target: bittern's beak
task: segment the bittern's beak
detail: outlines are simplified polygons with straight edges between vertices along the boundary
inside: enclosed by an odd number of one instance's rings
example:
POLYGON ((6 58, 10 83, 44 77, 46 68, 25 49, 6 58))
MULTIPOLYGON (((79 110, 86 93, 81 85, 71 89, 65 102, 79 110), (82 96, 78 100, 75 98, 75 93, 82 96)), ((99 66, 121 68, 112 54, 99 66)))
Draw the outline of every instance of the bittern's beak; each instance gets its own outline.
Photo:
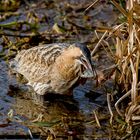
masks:
POLYGON ((91 60, 87 58, 83 57, 81 57, 80 60, 81 64, 83 65, 85 69, 81 76, 81 77, 86 78, 90 78, 94 76, 94 72, 91 60))

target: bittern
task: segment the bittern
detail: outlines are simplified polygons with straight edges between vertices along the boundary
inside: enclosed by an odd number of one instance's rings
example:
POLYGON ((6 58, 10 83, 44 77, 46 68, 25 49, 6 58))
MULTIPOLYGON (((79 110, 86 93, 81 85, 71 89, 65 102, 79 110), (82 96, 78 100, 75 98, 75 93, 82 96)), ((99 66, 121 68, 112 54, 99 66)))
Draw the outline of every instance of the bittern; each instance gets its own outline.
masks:
POLYGON ((28 86, 29 84, 33 88, 36 93, 40 95, 44 95, 48 93, 51 93, 66 94, 69 89, 73 87, 76 83, 80 77, 89 78, 87 77, 92 77, 94 73, 92 65, 91 56, 90 52, 86 45, 78 43, 72 44, 59 43, 55 44, 56 43, 52 44, 41 46, 34 47, 26 50, 23 50, 17 54, 17 55, 12 62, 11 60, 10 66, 18 73, 22 74, 28 81, 28 86))

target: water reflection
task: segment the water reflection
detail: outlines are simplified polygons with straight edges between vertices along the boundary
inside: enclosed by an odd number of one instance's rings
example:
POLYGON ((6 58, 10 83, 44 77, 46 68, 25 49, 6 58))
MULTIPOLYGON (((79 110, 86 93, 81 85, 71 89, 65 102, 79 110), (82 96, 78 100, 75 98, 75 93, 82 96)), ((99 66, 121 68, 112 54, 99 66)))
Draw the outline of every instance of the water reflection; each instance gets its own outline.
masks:
POLYGON ((9 111, 13 109, 12 106, 15 102, 15 99, 11 97, 7 94, 9 91, 9 81, 8 68, 5 62, 1 61, 0 64, 0 139, 1 137, 1 136, 12 135, 20 133, 19 134, 23 133, 26 134, 28 133, 25 133, 25 129, 27 129, 27 127, 11 121, 8 115, 9 111))
MULTIPOLYGON (((53 130, 58 137, 66 137, 68 136, 79 137, 81 140, 84 135, 90 135, 96 126, 87 124, 87 122, 92 121, 93 121, 94 115, 94 110, 96 110, 100 108, 102 108, 102 104, 98 104, 93 101, 95 100, 90 100, 90 97, 87 97, 84 95, 90 93, 92 97, 93 95, 94 94, 94 97, 100 97, 100 95, 96 95, 96 94, 97 93, 92 93, 93 83, 92 83, 88 81, 84 86, 80 86, 74 89, 73 93, 73 97, 61 95, 49 94, 45 96, 45 100, 43 104, 36 104, 36 102, 30 98, 28 98, 28 92, 18 96, 16 96, 16 103, 14 106, 16 113, 25 118, 30 122, 34 122, 35 124, 41 121, 43 126, 47 126, 52 124, 52 121, 54 125, 50 127, 42 127, 43 131, 47 132, 49 129, 53 129, 53 130), (54 122, 57 122, 56 125, 54 122)), ((26 125, 34 132, 40 132, 43 136, 44 134, 41 129, 40 131, 40 126, 34 125, 32 123, 32 128, 30 125, 26 125)), ((95 120, 94 123, 96 124, 95 120)))
MULTIPOLYGON (((105 104, 102 102, 106 101, 106 97, 101 95, 104 95, 103 91, 99 90, 99 92, 93 92, 93 88, 95 88, 95 81, 86 81, 85 85, 81 85, 77 87, 73 90, 73 97, 60 95, 48 94, 45 98, 44 103, 36 104, 35 100, 32 99, 28 90, 22 91, 19 89, 17 90, 11 86, 10 93, 9 90, 9 84, 17 85, 14 78, 12 81, 8 74, 8 69, 6 64, 3 61, 0 65, 0 93, 1 91, 0 98, 0 120, 1 118, 0 125, 0 134, 4 134, 5 131, 9 135, 17 134, 22 135, 29 135, 29 128, 32 133, 40 133, 38 134, 46 137, 48 130, 52 129, 55 134, 58 138, 66 138, 71 137, 81 139, 85 138, 92 139, 92 136, 89 135, 93 135, 94 129, 98 129, 94 117, 94 111, 104 107, 105 104), (9 119, 8 114, 12 109, 13 113, 9 119), (92 122, 96 124, 90 124, 89 122, 92 122)), ((25 88, 20 88, 23 89, 25 88)))

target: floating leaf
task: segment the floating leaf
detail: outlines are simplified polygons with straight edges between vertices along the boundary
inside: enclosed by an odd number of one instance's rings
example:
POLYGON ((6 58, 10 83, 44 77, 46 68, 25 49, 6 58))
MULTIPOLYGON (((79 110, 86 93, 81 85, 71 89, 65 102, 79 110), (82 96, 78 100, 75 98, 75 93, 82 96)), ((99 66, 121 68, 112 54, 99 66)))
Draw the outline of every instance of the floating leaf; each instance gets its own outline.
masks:
POLYGON ((56 23, 55 23, 52 28, 56 33, 60 34, 64 33, 64 30, 56 23))
POLYGON ((58 124, 62 121, 60 120, 52 120, 54 121, 46 122, 36 122, 32 124, 35 124, 41 127, 53 127, 53 126, 58 124))

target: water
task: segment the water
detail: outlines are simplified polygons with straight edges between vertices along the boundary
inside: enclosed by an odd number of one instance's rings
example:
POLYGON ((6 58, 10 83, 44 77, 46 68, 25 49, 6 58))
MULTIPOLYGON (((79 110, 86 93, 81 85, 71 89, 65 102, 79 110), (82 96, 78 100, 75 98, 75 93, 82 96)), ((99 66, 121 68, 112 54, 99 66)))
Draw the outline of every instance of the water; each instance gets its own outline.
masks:
MULTIPOLYGON (((92 79, 87 81, 84 85, 81 85, 73 90, 73 97, 59 97, 55 98, 52 95, 52 100, 43 105, 40 103, 36 103, 30 96, 31 93, 25 88, 24 84, 21 84, 21 81, 17 82, 17 80, 9 71, 8 65, 4 62, 0 62, 0 135, 21 135, 19 136, 28 135, 30 137, 35 134, 42 135, 46 140, 48 133, 48 129, 54 135, 58 138, 65 139, 76 138, 81 140, 100 139, 109 139, 112 135, 110 131, 113 131, 109 124, 109 114, 106 102, 106 91, 103 85, 99 87, 96 87, 96 81, 92 79), (101 126, 97 125, 97 117, 101 126)), ((92 9, 87 13, 87 17, 83 16, 83 12, 81 8, 89 6, 86 2, 81 0, 80 6, 77 2, 75 7, 75 1, 71 1, 67 3, 60 2, 58 1, 53 3, 47 3, 47 6, 40 2, 41 8, 36 7, 37 1, 34 5, 30 5, 29 9, 23 5, 19 8, 19 14, 11 16, 4 20, 0 22, 0 24, 4 24, 16 21, 28 21, 29 18, 35 24, 35 17, 30 16, 35 13, 39 21, 38 28, 34 30, 30 30, 29 26, 25 24, 20 27, 15 26, 10 29, 4 29, 3 31, 8 34, 12 35, 17 34, 22 36, 27 35, 34 32, 44 33, 45 38, 43 41, 48 43, 61 42, 74 42, 78 41, 83 42, 88 42, 94 39, 93 33, 85 28, 86 26, 90 28, 97 23, 95 18, 94 21, 94 16, 98 16, 99 12, 102 7, 98 9, 92 9), (62 36, 53 31, 52 27, 54 23, 58 23, 66 28, 66 30, 62 36), (73 23, 76 23, 76 27, 67 21, 67 18, 72 20, 73 23), (87 18, 91 19, 88 21, 85 19, 87 18), (15 31, 11 29, 17 29, 15 31), (80 28, 75 28, 78 26, 80 28), (94 15, 96 11, 96 15, 94 15)), ((13 44, 11 45, 19 46, 21 50, 23 46, 30 45, 35 42, 39 43, 40 40, 34 40, 29 36, 29 42, 20 42, 20 39, 13 36, 8 38, 13 44), (24 43, 20 47, 19 43, 24 43)), ((109 60, 105 52, 100 54, 99 60, 94 60, 95 65, 96 67, 105 68, 110 64, 109 60)), ((0 53, 4 48, 4 55, 9 55, 9 51, 11 47, 6 49, 7 45, 1 38, 0 43, 0 53)), ((109 89, 113 87, 113 83, 107 87, 109 89)), ((93 2, 89 0, 89 4, 93 2)), ((2 56, 1 60, 4 58, 2 56)))

